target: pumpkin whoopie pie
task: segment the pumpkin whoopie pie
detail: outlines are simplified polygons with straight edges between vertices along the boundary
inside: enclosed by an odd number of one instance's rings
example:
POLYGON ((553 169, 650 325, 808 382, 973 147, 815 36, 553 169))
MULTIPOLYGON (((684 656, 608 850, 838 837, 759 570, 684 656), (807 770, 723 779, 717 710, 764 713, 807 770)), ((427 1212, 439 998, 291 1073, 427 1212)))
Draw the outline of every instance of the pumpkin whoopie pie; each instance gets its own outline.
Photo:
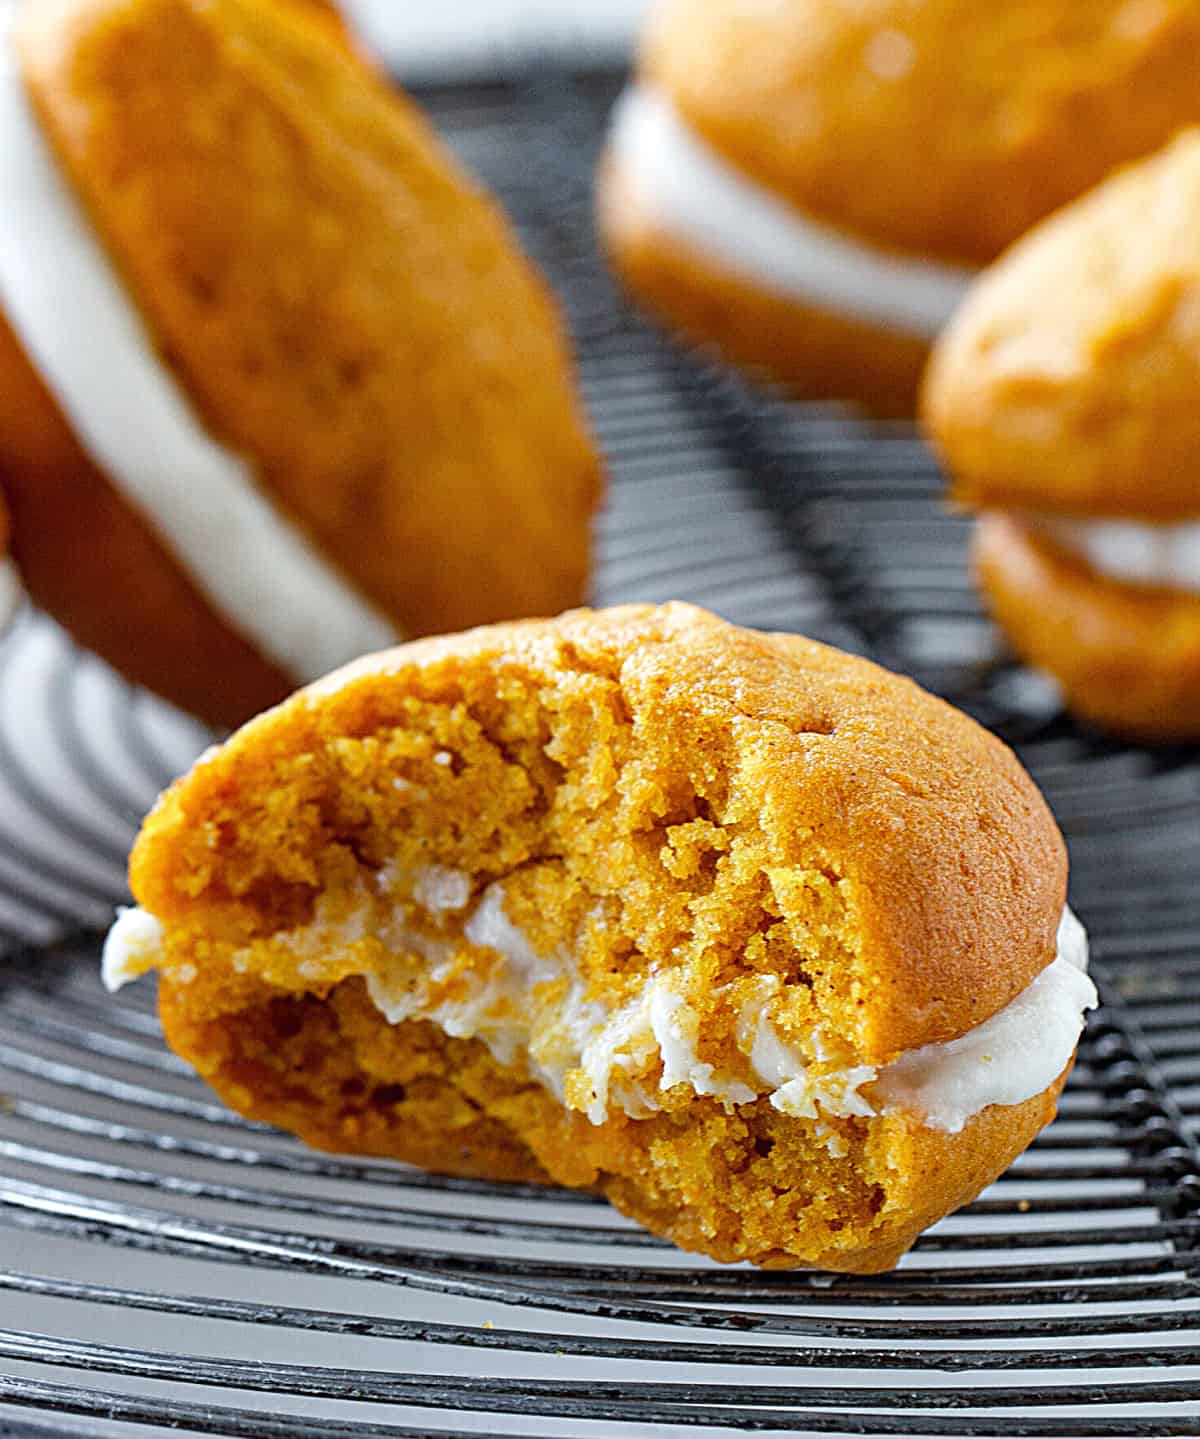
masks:
POLYGON ((687 604, 582 612, 411 643, 348 666, 250 723, 170 789, 146 821, 130 865, 137 908, 122 913, 105 946, 104 973, 111 988, 156 967, 167 1039, 238 1112, 288 1128, 318 1147, 393 1157, 449 1173, 597 1188, 652 1231, 721 1260, 866 1272, 890 1268, 928 1224, 977 1195, 1050 1120, 1094 991, 1086 975, 1086 938, 1065 906, 1067 867, 1062 838, 1040 794, 1011 751, 960 712, 877 666, 802 638, 741 630, 687 604))
POLYGON ((1035 222, 1099 181, 1113 166, 1156 149, 1181 125, 1200 120, 1194 61, 1200 50, 1200 0, 1039 0, 1038 4, 949 0, 658 0, 645 31, 636 80, 618 108, 599 183, 599 213, 608 249, 634 292, 679 327, 744 364, 771 372, 803 397, 850 399, 880 414, 911 414, 928 346, 957 304, 975 268, 989 262, 1035 222))
POLYGON ((11 15, 0 63, 0 482, 12 516, 12 550, 31 596, 125 673, 213 723, 235 724, 336 664, 402 637, 529 613, 552 613, 583 597, 589 568, 589 519, 598 498, 598 459, 582 419, 560 316, 496 207, 461 170, 412 105, 390 90, 323 17, 292 0, 24 0, 11 15))
POLYGON ((1124 170, 1040 226, 980 280, 935 351, 925 391, 925 419, 951 473, 953 498, 982 512, 976 532, 975 563, 985 596, 1019 654, 1058 680, 1070 705, 1083 717, 1115 733, 1155 741, 1200 739, 1200 370, 1200 131, 1189 130, 1159 154, 1124 170))

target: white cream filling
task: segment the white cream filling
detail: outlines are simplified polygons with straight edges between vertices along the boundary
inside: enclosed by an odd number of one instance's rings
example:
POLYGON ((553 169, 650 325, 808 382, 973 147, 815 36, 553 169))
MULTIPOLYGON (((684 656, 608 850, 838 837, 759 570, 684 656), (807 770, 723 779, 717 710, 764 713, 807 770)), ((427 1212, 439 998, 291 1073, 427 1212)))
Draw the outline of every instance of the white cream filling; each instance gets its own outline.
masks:
POLYGON ((106 937, 102 952, 101 971, 103 984, 111 993, 148 972, 159 962, 162 950, 162 926, 154 916, 139 907, 122 907, 117 910, 117 918, 106 937))
POLYGON ((1086 520, 1048 514, 1025 514, 1022 521, 1065 551, 1084 560, 1095 573, 1124 583, 1149 586, 1163 586, 1200 595, 1200 521, 1156 524, 1118 519, 1086 520))
MULTIPOLYGON (((612 1106, 637 1119, 661 1109, 661 1094, 682 1084, 731 1108, 767 1095, 772 1106, 787 1115, 812 1119, 912 1112, 933 1129, 955 1133, 988 1105, 1016 1105, 1044 1091, 1068 1063, 1082 1030, 1084 1012, 1097 1004, 1096 990, 1087 975, 1087 941, 1082 927, 1069 909, 1062 914, 1056 959, 1005 1009, 959 1038, 909 1051, 886 1065, 825 1069, 820 1035, 813 1046, 816 1068, 785 1040, 774 1021, 784 994, 777 976, 759 976, 737 1014, 737 1043, 754 1083, 719 1071, 700 1058, 700 1019, 675 973, 652 975, 633 998, 616 1008, 590 997, 570 952, 539 955, 507 914, 502 883, 491 884, 472 905, 468 877, 437 867, 407 875, 385 867, 349 912, 334 919, 321 899, 310 923, 276 937, 286 956, 297 956, 300 975, 317 980, 356 943, 375 940, 387 956, 364 969, 369 996, 388 1021, 427 1020, 455 1038, 479 1038, 505 1066, 523 1060, 532 1074, 562 1101, 600 1125, 612 1106), (413 923, 411 903, 421 895, 437 897, 431 916, 463 915, 462 933, 471 944, 493 952, 490 968, 447 935, 413 923)), ((103 979, 113 991, 162 961, 162 932, 157 920, 138 908, 122 911, 103 948, 103 979)))
POLYGON ((329 565, 310 541, 262 496, 249 464, 208 437, 161 359, 61 173, 28 101, 10 41, 11 9, 0 8, 0 298, 9 322, 89 455, 159 536, 203 595, 230 625, 298 683, 316 678, 353 657, 394 644, 399 637, 394 626, 329 565))
POLYGON ((812 219, 738 172, 688 127, 665 94, 645 87, 627 89, 614 112, 609 148, 623 178, 634 187, 640 205, 699 254, 768 291, 874 322, 923 338, 935 337, 960 302, 974 274, 968 268, 902 256, 875 248, 812 219))
POLYGON ((989 1105, 1016 1105, 1043 1091, 1060 1073, 1073 1052, 1084 1024, 1084 1013, 1099 1004, 1095 987, 1087 974, 1088 944, 1084 928, 1069 908, 1065 908, 1059 928, 1057 956, 1013 1001, 996 1015, 956 1039, 922 1047, 899 1056, 880 1071, 877 1097, 885 1108, 920 1112, 930 1128, 957 1133, 970 1117, 989 1105))

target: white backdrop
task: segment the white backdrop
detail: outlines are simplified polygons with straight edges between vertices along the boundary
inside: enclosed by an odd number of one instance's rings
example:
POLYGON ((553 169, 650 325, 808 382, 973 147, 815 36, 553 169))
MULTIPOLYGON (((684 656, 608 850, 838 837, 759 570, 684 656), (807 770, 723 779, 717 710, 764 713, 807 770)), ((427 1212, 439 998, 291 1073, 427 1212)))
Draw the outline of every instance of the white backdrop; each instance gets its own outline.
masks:
POLYGON ((439 0, 342 0, 343 6, 370 45, 398 70, 412 72, 485 72, 505 67, 524 53, 573 48, 603 55, 621 55, 627 51, 648 0, 439 0))

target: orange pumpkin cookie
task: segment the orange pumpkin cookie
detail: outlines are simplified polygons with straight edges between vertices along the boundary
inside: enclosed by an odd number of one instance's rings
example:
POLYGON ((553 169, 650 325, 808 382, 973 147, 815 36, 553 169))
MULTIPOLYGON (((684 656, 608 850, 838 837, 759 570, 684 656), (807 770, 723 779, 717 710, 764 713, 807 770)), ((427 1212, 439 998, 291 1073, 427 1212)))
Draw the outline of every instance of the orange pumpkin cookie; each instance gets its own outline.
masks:
POLYGON ((854 399, 877 413, 911 413, 926 349, 961 297, 974 267, 990 261, 1035 222, 1100 180, 1114 165, 1156 149, 1182 124, 1200 120, 1192 60, 1200 45, 1200 2, 1061 1, 985 6, 962 0, 881 0, 862 6, 835 0, 658 0, 643 39, 636 84, 620 104, 599 183, 601 227, 614 260, 634 291, 673 323, 744 364, 767 370, 803 397, 854 399))
POLYGON ((270 0, 26 0, 0 64, 0 478, 12 515, 12 548, 32 597, 127 674, 214 723, 235 723, 335 664, 399 638, 520 614, 554 612, 582 597, 589 570, 589 521, 599 494, 599 465, 574 392, 567 344, 555 306, 493 203, 476 189, 415 110, 303 7, 270 0))
POLYGON ((576 613, 409 644, 342 670, 249 724, 170 790, 144 824, 130 873, 139 908, 122 914, 105 945, 105 977, 112 987, 156 966, 167 1039, 239 1112, 285 1126, 319 1147, 394 1157, 448 1172, 594 1187, 656 1233, 722 1260, 869 1272, 890 1267, 924 1228, 988 1184, 1050 1119, 1093 993, 1081 927, 1065 910, 1066 859, 1061 837, 1036 788, 1010 751, 961 713, 878 667, 799 637, 742 631, 686 604, 576 613))

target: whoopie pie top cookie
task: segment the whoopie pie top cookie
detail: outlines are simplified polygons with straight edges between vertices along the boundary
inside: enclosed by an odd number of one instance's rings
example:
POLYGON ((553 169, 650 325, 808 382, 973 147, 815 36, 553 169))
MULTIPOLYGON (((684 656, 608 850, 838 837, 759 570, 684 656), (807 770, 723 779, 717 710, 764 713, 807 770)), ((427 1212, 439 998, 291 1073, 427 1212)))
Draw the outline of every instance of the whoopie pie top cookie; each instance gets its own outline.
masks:
POLYGON ((1080 927, 1064 908, 1067 863, 1061 837, 1038 791, 1009 749, 959 712, 878 667, 796 636, 756 634, 680 604, 572 614, 413 643, 341 670, 248 725, 163 797, 137 840, 130 877, 140 908, 123 914, 106 944, 105 976, 113 987, 156 965, 167 1038, 237 1110, 287 1126, 321 1147, 390 1155, 441 1170, 596 1187, 654 1231, 722 1259, 867 1270, 890 1266, 927 1223, 979 1192, 1051 1117, 1092 992, 1080 927))
MULTIPOLYGON (((1193 400, 1200 386, 1200 252, 1195 239, 1200 220, 1200 131, 1190 129, 1157 155, 1127 168, 1037 228, 979 280, 934 353, 925 385, 925 417, 952 473, 955 497, 975 507, 1045 512, 1098 520, 1121 517, 1144 519, 1169 538, 1173 522, 1200 518, 1200 410, 1193 400)), ((1162 582, 1168 583, 1174 559, 1165 550, 1162 582)))
POLYGON ((1102 179, 1114 165, 1156 149, 1182 124, 1200 119, 1192 62, 1200 44, 1200 4, 1193 0, 1008 0, 989 5, 954 0, 657 0, 640 53, 640 83, 666 98, 691 129, 746 176, 807 214, 887 248, 976 264, 988 262, 1038 220, 1102 179))
POLYGON ((274 0, 25 0, 0 74, 0 483, 12 513, 12 548, 32 596, 121 669, 214 722, 236 722, 336 663, 400 637, 511 615, 554 611, 581 598, 589 568, 589 518, 599 495, 599 465, 575 396, 563 326, 541 279, 520 253, 507 225, 405 98, 392 92, 315 11, 274 0))

